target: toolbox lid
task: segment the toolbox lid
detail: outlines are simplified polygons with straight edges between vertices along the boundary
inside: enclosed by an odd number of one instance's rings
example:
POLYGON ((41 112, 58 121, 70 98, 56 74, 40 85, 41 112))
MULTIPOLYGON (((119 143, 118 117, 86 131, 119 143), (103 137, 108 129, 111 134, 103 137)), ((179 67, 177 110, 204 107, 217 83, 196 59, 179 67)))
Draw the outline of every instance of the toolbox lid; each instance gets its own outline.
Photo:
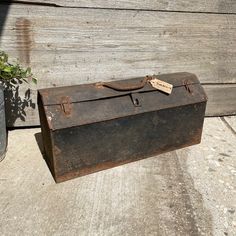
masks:
POLYGON ((164 109, 202 102, 206 102, 207 98, 205 93, 197 77, 193 74, 185 72, 178 73, 155 75, 158 79, 173 85, 172 93, 169 95, 156 89, 149 83, 142 84, 144 80, 144 77, 103 83, 96 83, 79 85, 62 87, 58 87, 43 89, 39 90, 39 100, 42 103, 50 129, 54 130, 59 129, 105 121, 152 111, 164 109))

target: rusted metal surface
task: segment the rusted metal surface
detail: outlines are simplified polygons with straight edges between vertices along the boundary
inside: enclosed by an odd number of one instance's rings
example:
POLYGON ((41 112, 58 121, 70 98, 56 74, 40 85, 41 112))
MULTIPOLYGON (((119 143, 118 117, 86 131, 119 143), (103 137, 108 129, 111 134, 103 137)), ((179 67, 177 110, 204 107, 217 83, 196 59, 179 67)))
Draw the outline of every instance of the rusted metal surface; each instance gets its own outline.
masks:
POLYGON ((107 83, 105 82, 97 83, 97 86, 103 86, 114 89, 118 91, 128 91, 141 89, 146 85, 148 81, 152 79, 152 77, 150 76, 146 76, 146 77, 142 79, 139 83, 133 84, 127 84, 123 82, 122 85, 117 85, 113 83, 109 82, 107 83))
MULTIPOLYGON (((130 94, 130 91, 119 91, 112 89, 107 88, 104 86, 98 86, 98 84, 102 84, 102 82, 98 83, 86 84, 76 86, 56 87, 48 89, 44 89, 40 90, 40 95, 41 93, 44 105, 53 105, 57 104, 60 105, 62 96, 70 96, 72 103, 84 102, 98 99, 115 97, 130 94)), ((172 84, 175 87, 182 87, 185 80, 188 80, 188 84, 199 84, 198 78, 194 75, 190 73, 185 72, 183 73, 178 73, 168 74, 156 75, 159 79, 172 84)), ((123 86, 128 83, 129 84, 134 84, 139 83, 145 78, 141 77, 127 80, 123 80, 110 82, 113 86, 123 86)), ((156 91, 155 87, 154 89, 149 83, 142 88, 134 91, 137 92, 145 92, 156 91)))
POLYGON ((87 174, 168 151, 195 144, 200 142, 206 104, 206 96, 196 76, 188 73, 179 73, 167 75, 159 75, 157 78, 174 85, 173 92, 169 95, 153 89, 146 81, 147 77, 142 79, 138 78, 124 81, 105 83, 110 86, 97 86, 97 84, 81 85, 70 87, 60 88, 47 89, 39 91, 39 109, 43 138, 45 145, 46 159, 56 181, 60 182, 78 176, 87 174), (132 89, 127 91, 128 87, 132 89))
MULTIPOLYGON (((183 144, 178 146, 178 147, 175 146, 171 147, 167 150, 159 149, 152 153, 152 155, 148 156, 143 156, 127 157, 130 159, 124 160, 119 161, 121 160, 115 161, 117 160, 112 160, 105 162, 99 163, 93 166, 88 166, 90 167, 85 166, 85 168, 72 170, 64 174, 54 177, 56 182, 59 183, 67 180, 86 175, 94 173, 100 171, 115 167, 146 158, 157 155, 167 152, 193 145, 200 143, 201 140, 202 128, 200 128, 189 142, 183 143, 183 144)), ((67 163, 68 165, 68 160, 67 163)))
POLYGON ((184 79, 184 85, 187 91, 192 94, 193 92, 191 87, 191 83, 186 79, 185 81, 184 79))
POLYGON ((45 153, 45 159, 50 169, 53 176, 55 176, 54 165, 54 157, 53 146, 53 142, 51 134, 52 127, 51 124, 51 120, 46 117, 45 110, 47 110, 47 106, 46 108, 42 103, 42 101, 38 96, 38 106, 40 117, 41 126, 43 141, 44 149, 45 153))
POLYGON ((4 97, 4 90, 0 83, 0 161, 2 161, 4 159, 6 151, 7 143, 7 134, 6 127, 5 114, 4 97))
POLYGON ((61 109, 67 117, 71 115, 72 111, 72 104, 71 100, 69 96, 64 96, 66 97, 62 97, 60 105, 61 105, 61 109))

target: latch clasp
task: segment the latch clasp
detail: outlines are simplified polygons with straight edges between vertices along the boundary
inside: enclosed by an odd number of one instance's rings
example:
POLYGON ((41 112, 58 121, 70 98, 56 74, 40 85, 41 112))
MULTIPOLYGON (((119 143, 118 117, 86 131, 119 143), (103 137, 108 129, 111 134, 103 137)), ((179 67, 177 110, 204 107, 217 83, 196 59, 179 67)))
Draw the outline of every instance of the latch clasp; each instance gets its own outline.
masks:
POLYGON ((193 94, 193 91, 191 87, 191 83, 190 85, 188 80, 185 80, 183 83, 183 84, 188 92, 191 94, 193 94))
POLYGON ((131 93, 130 95, 132 102, 135 107, 141 107, 142 106, 141 102, 139 98, 136 94, 131 93))
POLYGON ((61 102, 61 110, 64 112, 65 116, 70 116, 72 112, 72 102, 70 97, 68 96, 64 96, 66 97, 62 97, 61 102))

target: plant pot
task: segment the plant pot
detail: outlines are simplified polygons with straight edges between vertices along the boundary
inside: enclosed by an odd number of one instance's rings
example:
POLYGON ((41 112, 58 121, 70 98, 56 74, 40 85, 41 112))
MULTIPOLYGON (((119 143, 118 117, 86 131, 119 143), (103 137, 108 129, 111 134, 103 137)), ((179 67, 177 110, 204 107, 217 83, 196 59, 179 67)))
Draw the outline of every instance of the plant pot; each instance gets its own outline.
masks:
POLYGON ((0 84, 0 160, 1 162, 4 158, 6 153, 7 141, 7 134, 6 127, 5 114, 4 97, 4 91, 2 86, 0 84))

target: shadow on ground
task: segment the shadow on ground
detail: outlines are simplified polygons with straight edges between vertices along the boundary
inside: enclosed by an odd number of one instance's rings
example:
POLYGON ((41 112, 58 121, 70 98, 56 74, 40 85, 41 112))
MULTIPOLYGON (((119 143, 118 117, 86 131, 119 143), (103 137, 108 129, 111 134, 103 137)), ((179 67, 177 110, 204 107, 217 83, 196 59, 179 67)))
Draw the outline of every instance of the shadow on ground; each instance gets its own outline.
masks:
POLYGON ((42 136, 41 132, 37 133, 34 134, 34 135, 38 146, 42 155, 43 159, 45 159, 45 155, 43 143, 42 136))
POLYGON ((28 108, 32 108, 35 109, 36 105, 33 101, 31 97, 31 93, 30 89, 26 89, 24 96, 20 96, 19 93, 19 85, 15 86, 6 86, 5 89, 4 93, 5 101, 6 123, 7 127, 13 127, 15 123, 15 122, 18 118, 22 121, 25 122, 26 118, 27 115, 25 110, 28 108))

